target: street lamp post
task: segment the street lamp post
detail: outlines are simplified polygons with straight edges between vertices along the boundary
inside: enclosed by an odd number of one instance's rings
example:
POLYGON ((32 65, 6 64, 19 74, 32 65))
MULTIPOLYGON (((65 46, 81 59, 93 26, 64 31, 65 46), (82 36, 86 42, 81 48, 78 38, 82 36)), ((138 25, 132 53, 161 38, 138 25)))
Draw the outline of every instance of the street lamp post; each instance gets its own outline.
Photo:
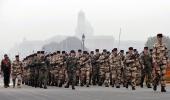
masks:
POLYGON ((85 39, 85 35, 83 33, 82 37, 82 41, 83 51, 85 50, 85 43, 84 45, 85 39))

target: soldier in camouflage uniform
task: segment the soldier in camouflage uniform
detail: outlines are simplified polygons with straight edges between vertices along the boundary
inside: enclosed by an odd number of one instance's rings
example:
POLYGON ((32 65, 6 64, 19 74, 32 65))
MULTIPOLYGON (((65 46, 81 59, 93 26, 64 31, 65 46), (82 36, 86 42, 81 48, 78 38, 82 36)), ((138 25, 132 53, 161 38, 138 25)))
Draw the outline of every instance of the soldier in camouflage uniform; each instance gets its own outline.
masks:
POLYGON ((133 47, 129 47, 129 49, 128 53, 125 58, 125 62, 126 64, 125 68, 126 78, 126 87, 127 89, 129 84, 130 85, 132 86, 132 90, 135 90, 136 84, 136 71, 137 69, 135 65, 135 59, 136 59, 134 54, 133 53, 133 47))
POLYGON ((58 86, 59 85, 58 81, 59 83, 59 72, 60 60, 60 56, 61 58, 60 50, 59 52, 58 50, 56 55, 53 55, 53 60, 54 66, 52 72, 52 73, 54 77, 54 82, 55 86, 58 86))
POLYGON ((152 57, 149 53, 148 51, 148 47, 144 47, 144 51, 143 52, 140 56, 140 61, 142 65, 142 69, 141 73, 142 77, 141 75, 141 81, 140 85, 143 89, 143 83, 146 78, 146 84, 148 88, 151 88, 151 80, 152 66, 152 57))
POLYGON ((39 66, 39 74, 38 83, 41 89, 42 88, 47 89, 47 81, 48 77, 47 64, 48 62, 46 61, 48 61, 45 57, 44 51, 41 51, 40 56, 38 53, 37 57, 38 56, 37 62, 37 66, 39 66))
POLYGON ((121 85, 122 83, 125 88, 125 68, 124 70, 125 66, 125 59, 124 50, 120 50, 119 55, 121 58, 121 85))
POLYGON ((107 55, 107 51, 108 50, 104 49, 102 55, 99 57, 98 62, 100 63, 99 68, 99 86, 102 86, 103 83, 105 83, 105 86, 108 87, 109 85, 109 80, 110 74, 109 70, 110 72, 109 63, 109 56, 107 55))
POLYGON ((76 55, 74 50, 71 50, 70 53, 70 55, 66 61, 67 68, 66 66, 68 76, 68 80, 66 84, 65 88, 69 88, 69 85, 72 84, 72 89, 75 90, 76 78, 76 73, 78 61, 76 57, 75 58, 76 55))
POLYGON ((118 55, 117 50, 117 48, 115 48, 112 50, 112 54, 110 56, 110 69, 112 81, 112 86, 113 88, 115 84, 116 86, 116 88, 120 88, 121 80, 121 68, 122 70, 121 66, 122 67, 121 63, 122 65, 122 60, 120 55, 118 55))
POLYGON ((100 55, 99 50, 100 49, 96 49, 95 52, 95 54, 92 58, 91 56, 92 70, 92 84, 94 85, 98 84, 99 78, 99 61, 98 63, 100 55))
POLYGON ((80 80, 81 86, 84 86, 86 83, 87 87, 89 87, 90 73, 91 69, 90 64, 90 59, 87 51, 83 51, 83 54, 79 61, 80 67, 80 80))
POLYGON ((58 76, 59 82, 59 87, 63 87, 62 86, 64 83, 65 76, 66 64, 66 58, 65 51, 62 51, 62 55, 60 55, 59 60, 59 78, 58 76))
POLYGON ((80 63, 79 62, 81 62, 80 59, 82 56, 82 50, 79 49, 77 54, 76 57, 78 60, 78 63, 76 73, 76 86, 80 85, 79 84, 80 76, 80 63))
POLYGON ((22 76, 23 72, 23 68, 22 63, 19 58, 19 55, 16 55, 16 59, 17 60, 13 61, 12 66, 12 75, 13 87, 14 89, 16 82, 16 78, 18 80, 17 85, 18 88, 21 88, 22 76))
POLYGON ((52 86, 54 85, 54 75, 52 73, 54 65, 53 61, 53 57, 54 53, 51 53, 49 59, 50 68, 49 69, 49 85, 52 86))
POLYGON ((137 50, 138 49, 134 49, 135 63, 135 67, 137 68, 136 73, 136 84, 137 86, 140 85, 141 81, 141 75, 142 67, 140 61, 139 54, 137 50))
POLYGON ((161 92, 166 92, 165 86, 166 87, 165 77, 167 65, 168 55, 167 48, 165 44, 162 40, 163 36, 162 34, 157 34, 157 38, 158 42, 154 44, 153 51, 153 57, 154 69, 154 73, 153 86, 154 84, 153 90, 155 91, 157 90, 157 86, 159 83, 160 81, 161 85, 161 92))

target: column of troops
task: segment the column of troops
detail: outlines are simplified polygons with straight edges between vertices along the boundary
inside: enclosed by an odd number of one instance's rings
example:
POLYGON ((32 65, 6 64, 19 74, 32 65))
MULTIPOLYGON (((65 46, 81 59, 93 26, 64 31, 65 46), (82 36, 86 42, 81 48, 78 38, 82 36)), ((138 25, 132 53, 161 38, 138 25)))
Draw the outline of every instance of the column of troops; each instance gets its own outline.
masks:
MULTIPOLYGON (((165 86, 166 86, 165 82, 166 66, 168 57, 167 54, 167 49, 164 44, 156 43, 153 49, 148 49, 148 47, 144 47, 143 53, 138 53, 138 51, 132 47, 129 47, 129 50, 126 52, 123 50, 118 51, 116 47, 110 52, 105 49, 101 52, 97 49, 91 52, 79 50, 76 51, 72 50, 68 53, 65 51, 59 51, 46 55, 44 51, 39 51, 36 53, 30 55, 23 59, 22 64, 23 68, 22 81, 23 84, 37 88, 38 87, 42 88, 47 89, 47 86, 53 86, 69 88, 70 84, 74 90, 76 86, 85 86, 87 87, 96 85, 101 86, 109 87, 109 86, 118 88, 123 87, 127 88, 131 85, 132 90, 135 90, 137 85, 143 88, 144 82, 148 88, 153 88, 156 92, 158 84, 161 84, 161 91, 166 93, 165 86)), ((158 34, 157 37, 162 39, 162 34, 158 34)))

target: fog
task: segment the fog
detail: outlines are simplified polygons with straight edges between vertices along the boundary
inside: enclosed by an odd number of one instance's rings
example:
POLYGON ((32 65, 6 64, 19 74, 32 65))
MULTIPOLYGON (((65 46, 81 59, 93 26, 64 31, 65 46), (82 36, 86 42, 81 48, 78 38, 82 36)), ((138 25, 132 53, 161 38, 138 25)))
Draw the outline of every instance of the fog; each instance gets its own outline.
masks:
POLYGON ((70 36, 75 35, 76 26, 77 22, 77 15, 80 10, 84 11, 88 20, 93 28, 94 35, 112 35, 117 41, 118 39, 120 27, 122 29, 121 40, 135 40, 146 41, 149 36, 153 36, 160 32, 165 35, 170 36, 170 0, 0 0, 0 52, 5 53, 9 51, 15 45, 20 43, 23 39, 32 40, 45 40, 54 36, 59 35, 66 35, 70 36))

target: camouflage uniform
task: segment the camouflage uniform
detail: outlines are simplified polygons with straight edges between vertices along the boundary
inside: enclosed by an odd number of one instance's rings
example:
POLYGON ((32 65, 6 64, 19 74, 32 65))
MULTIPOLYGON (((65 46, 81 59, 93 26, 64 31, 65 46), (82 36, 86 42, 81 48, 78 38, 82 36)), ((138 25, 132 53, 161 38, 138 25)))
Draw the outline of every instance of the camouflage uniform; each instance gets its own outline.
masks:
POLYGON ((52 59, 54 60, 52 61, 53 65, 53 70, 51 72, 53 76, 53 84, 56 86, 58 86, 59 76, 59 70, 60 58, 60 54, 59 53, 55 55, 54 54, 52 59))
MULTIPOLYGON (((161 43, 156 43, 154 44, 153 53, 153 62, 155 63, 154 70, 154 76, 153 80, 154 90, 156 91, 157 88, 156 88, 160 81, 161 85, 161 90, 162 92, 166 92, 165 88, 166 86, 165 77, 167 65, 168 55, 167 49, 165 44, 163 43, 159 44, 161 43)), ((158 36, 159 38, 160 33, 158 36)))
POLYGON ((136 71, 136 85, 140 85, 141 81, 141 77, 142 67, 140 61, 139 55, 137 51, 134 51, 135 61, 135 67, 137 68, 136 71))
POLYGON ((66 59, 64 55, 60 55, 59 62, 59 73, 57 74, 59 74, 58 78, 59 82, 59 87, 63 87, 61 86, 63 85, 65 80, 64 81, 65 77, 66 65, 66 59))
POLYGON ((121 68, 122 66, 121 65, 122 61, 120 55, 116 54, 111 54, 110 57, 110 69, 112 81, 112 85, 114 88, 114 83, 118 89, 119 87, 120 89, 121 77, 121 68))
POLYGON ((76 57, 78 60, 78 61, 76 72, 76 86, 79 85, 80 77, 80 63, 79 62, 81 62, 80 59, 82 56, 82 51, 80 50, 78 50, 78 55, 77 53, 76 57))
POLYGON ((66 62, 67 68, 66 66, 68 76, 68 80, 66 84, 65 88, 69 88, 69 85, 72 84, 72 89, 74 90, 75 89, 76 79, 76 74, 77 66, 78 62, 76 61, 78 61, 76 57, 72 55, 74 53, 75 55, 75 51, 72 50, 71 52, 71 56, 67 58, 66 62))
POLYGON ((23 70, 22 63, 23 62, 15 60, 14 62, 13 60, 12 67, 12 77, 13 83, 13 87, 15 87, 16 79, 18 79, 17 86, 20 88, 21 87, 22 75, 23 70))
POLYGON ((80 63, 80 69, 81 73, 80 71, 80 77, 81 85, 82 87, 85 83, 87 86, 88 87, 89 87, 90 73, 91 71, 90 60, 87 54, 87 52, 85 52, 84 54, 83 52, 83 56, 80 58, 79 62, 80 60, 79 65, 80 63))
POLYGON ((95 55, 92 57, 91 56, 92 70, 92 81, 93 85, 96 85, 98 83, 99 79, 99 61, 98 63, 100 55, 99 50, 95 50, 97 51, 95 55))
POLYGON ((140 56, 140 60, 142 61, 140 61, 143 67, 142 66, 141 79, 141 84, 140 82, 141 87, 143 87, 143 83, 145 78, 146 78, 146 84, 148 88, 151 88, 151 79, 152 65, 152 58, 150 54, 149 53, 145 54, 144 51, 140 56))
MULTIPOLYGON (((128 53, 125 58, 126 68, 125 66, 126 78, 126 87, 127 89, 129 84, 130 85, 132 86, 132 90, 135 90, 136 82, 136 71, 137 69, 135 65, 135 55, 132 53, 128 53)), ((128 49, 133 50, 133 48, 130 48, 128 49)))
POLYGON ((126 80, 125 73, 125 68, 124 70, 125 66, 125 59, 124 50, 121 50, 119 54, 119 55, 121 58, 121 82, 125 88, 125 78, 126 80))
POLYGON ((109 85, 110 72, 109 59, 109 58, 106 53, 106 50, 102 50, 105 51, 103 53, 99 58, 99 64, 100 62, 99 71, 99 86, 102 86, 103 83, 105 83, 105 86, 108 87, 109 85))

